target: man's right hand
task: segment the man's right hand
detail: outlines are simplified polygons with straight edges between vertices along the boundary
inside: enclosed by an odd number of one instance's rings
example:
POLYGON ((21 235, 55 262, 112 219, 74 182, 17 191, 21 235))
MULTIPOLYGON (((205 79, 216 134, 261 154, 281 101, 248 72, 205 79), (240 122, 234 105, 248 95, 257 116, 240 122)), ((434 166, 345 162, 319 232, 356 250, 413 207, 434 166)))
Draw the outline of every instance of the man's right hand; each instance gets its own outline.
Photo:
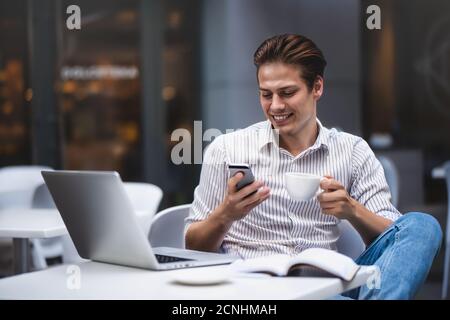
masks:
POLYGON ((262 181, 255 181, 251 184, 246 186, 238 191, 236 186, 238 183, 244 176, 241 172, 239 172, 228 180, 227 194, 221 205, 222 213, 231 222, 239 220, 245 217, 250 211, 269 197, 270 193, 270 189, 264 185, 262 181))
POLYGON ((267 199, 270 192, 269 188, 264 186, 262 182, 256 181, 238 191, 236 185, 243 177, 243 173, 239 173, 228 180, 228 184, 227 193, 222 203, 209 215, 207 219, 200 221, 191 224, 186 233, 186 248, 203 251, 218 252, 226 234, 234 222, 244 217, 255 207, 267 199))

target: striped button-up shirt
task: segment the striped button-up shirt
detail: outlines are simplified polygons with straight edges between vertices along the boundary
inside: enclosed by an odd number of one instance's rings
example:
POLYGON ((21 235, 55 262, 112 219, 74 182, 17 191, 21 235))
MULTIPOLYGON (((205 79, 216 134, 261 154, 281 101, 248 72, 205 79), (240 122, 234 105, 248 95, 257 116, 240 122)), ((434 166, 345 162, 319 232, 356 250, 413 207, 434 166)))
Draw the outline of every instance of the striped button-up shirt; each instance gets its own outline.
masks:
POLYGON ((317 120, 319 130, 317 139, 313 145, 296 156, 279 147, 278 136, 269 121, 263 121, 241 130, 219 136, 208 146, 204 156, 200 181, 194 192, 194 198, 189 215, 186 219, 186 231, 191 223, 203 220, 224 200, 227 190, 227 182, 230 177, 228 163, 244 163, 249 164, 256 179, 264 182, 270 189, 270 195, 268 199, 253 209, 242 219, 234 222, 224 238, 221 248, 223 252, 236 254, 246 258, 278 253, 295 254, 311 247, 317 247, 335 250, 339 232, 337 226, 339 219, 331 215, 322 214, 318 200, 314 198, 308 201, 296 201, 290 198, 284 184, 284 173, 289 172, 297 172, 321 175, 330 175, 344 186, 350 196, 376 214, 394 221, 401 215, 391 203, 391 197, 382 166, 367 143, 362 138, 332 129, 327 129, 317 120))

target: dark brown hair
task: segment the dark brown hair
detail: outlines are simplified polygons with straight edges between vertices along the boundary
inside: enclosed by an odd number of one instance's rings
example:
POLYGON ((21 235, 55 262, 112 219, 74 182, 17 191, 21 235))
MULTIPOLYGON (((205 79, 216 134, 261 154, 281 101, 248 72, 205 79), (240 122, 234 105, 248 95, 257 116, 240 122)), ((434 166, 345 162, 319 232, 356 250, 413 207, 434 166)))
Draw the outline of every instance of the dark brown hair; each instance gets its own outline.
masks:
POLYGON ((298 66, 300 70, 300 75, 306 83, 309 89, 312 90, 317 76, 323 77, 324 70, 326 65, 326 61, 320 49, 315 44, 313 41, 301 35, 291 34, 285 34, 272 37, 264 41, 254 53, 254 63, 257 68, 257 76, 260 66, 266 63, 279 62, 298 66))

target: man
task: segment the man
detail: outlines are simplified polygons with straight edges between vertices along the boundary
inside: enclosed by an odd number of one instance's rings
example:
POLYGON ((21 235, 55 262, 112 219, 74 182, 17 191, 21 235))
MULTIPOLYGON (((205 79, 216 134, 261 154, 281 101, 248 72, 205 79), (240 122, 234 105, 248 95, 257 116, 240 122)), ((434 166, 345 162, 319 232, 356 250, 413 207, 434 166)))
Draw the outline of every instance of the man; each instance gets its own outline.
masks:
POLYGON ((206 151, 199 185, 196 189, 190 215, 186 220, 186 246, 192 249, 233 253, 248 257, 279 253, 296 254, 309 247, 335 249, 338 237, 334 231, 340 219, 347 219, 359 233, 368 247, 356 262, 362 265, 378 265, 381 271, 381 287, 370 290, 366 285, 347 294, 353 298, 366 299, 411 299, 425 279, 440 245, 442 237, 441 228, 433 217, 420 213, 409 213, 402 216, 390 202, 390 195, 382 167, 367 143, 361 138, 322 126, 316 116, 316 105, 323 92, 324 85, 323 74, 326 63, 322 53, 310 39, 299 35, 281 35, 265 40, 255 52, 254 60, 257 70, 260 102, 267 121, 216 138, 206 151), (314 199, 300 202, 292 200, 286 192, 283 182, 284 173, 292 171, 316 174, 327 177, 321 183, 322 193, 314 199), (230 178, 227 166, 231 163, 250 163, 257 181, 237 191, 235 186, 243 177, 241 172, 230 178))

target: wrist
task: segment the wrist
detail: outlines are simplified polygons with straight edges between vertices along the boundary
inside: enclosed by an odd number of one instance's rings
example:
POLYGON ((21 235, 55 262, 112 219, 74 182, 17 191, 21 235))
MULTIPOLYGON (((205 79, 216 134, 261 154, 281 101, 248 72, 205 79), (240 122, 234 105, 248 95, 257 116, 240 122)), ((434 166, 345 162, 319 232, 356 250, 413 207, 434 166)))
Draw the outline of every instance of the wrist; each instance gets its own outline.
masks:
POLYGON ((373 213, 367 209, 364 205, 353 199, 351 201, 351 208, 352 208, 350 216, 347 220, 355 222, 357 223, 363 221, 369 215, 373 213))
POLYGON ((226 207, 222 204, 221 203, 211 215, 210 218, 213 223, 218 227, 221 232, 227 232, 231 226, 234 221, 229 217, 228 218, 226 207))
POLYGON ((350 209, 348 215, 347 220, 357 220, 360 218, 361 214, 361 207, 363 207, 359 202, 352 198, 350 198, 350 209))

